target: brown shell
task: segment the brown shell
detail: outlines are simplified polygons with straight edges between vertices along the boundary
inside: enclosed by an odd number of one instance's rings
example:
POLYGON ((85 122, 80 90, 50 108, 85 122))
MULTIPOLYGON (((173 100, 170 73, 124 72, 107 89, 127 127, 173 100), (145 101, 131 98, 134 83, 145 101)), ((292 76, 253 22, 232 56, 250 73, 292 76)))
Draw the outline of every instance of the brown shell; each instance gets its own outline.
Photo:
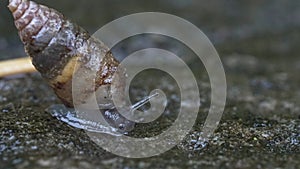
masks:
MULTIPOLYGON (((16 28, 18 29, 20 37, 25 46, 25 50, 32 59, 32 63, 41 74, 50 84, 59 98, 62 100, 65 105, 71 107, 73 106, 72 91, 72 76, 74 71, 79 67, 86 67, 86 68, 97 72, 96 79, 96 89, 101 86, 106 85, 110 85, 112 76, 116 70, 119 64, 118 62, 109 51, 109 49, 100 41, 91 37, 86 31, 63 16, 62 14, 55 10, 31 1, 21 0, 10 0, 8 6, 14 17, 16 28)), ((92 92, 90 91, 82 91, 85 92, 92 92)))

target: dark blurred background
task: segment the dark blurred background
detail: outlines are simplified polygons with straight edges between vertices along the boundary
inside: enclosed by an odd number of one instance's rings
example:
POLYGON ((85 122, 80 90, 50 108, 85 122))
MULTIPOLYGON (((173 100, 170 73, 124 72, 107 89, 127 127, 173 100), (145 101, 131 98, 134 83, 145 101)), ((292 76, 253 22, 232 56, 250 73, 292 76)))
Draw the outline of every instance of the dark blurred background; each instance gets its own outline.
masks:
MULTIPOLYGON (((130 0, 123 1, 119 0, 63 0, 59 1, 47 0, 38 0, 36 1, 56 9, 92 33, 105 24, 122 16, 138 12, 155 11, 163 12, 173 14, 188 20, 200 28, 206 34, 216 47, 222 58, 233 53, 246 54, 250 54, 256 57, 271 58, 277 57, 282 58, 291 57, 298 57, 298 50, 300 35, 300 1, 296 0, 253 0, 249 1, 227 0, 210 1, 202 0, 154 0, 150 1, 130 0)), ((12 17, 7 8, 8 0, 0 1, 0 60, 16 57, 25 56, 22 45, 17 35, 17 32, 13 24, 12 17)))

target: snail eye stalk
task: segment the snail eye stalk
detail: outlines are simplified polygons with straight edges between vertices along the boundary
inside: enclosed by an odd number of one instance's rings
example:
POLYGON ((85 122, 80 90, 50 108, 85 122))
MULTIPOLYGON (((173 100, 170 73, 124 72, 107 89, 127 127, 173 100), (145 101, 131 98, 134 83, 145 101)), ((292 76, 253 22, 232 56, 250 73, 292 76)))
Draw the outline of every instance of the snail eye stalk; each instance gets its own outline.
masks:
POLYGON ((145 98, 131 106, 131 110, 129 111, 133 112, 149 102, 150 100, 151 99, 155 97, 159 96, 159 93, 155 93, 145 98))

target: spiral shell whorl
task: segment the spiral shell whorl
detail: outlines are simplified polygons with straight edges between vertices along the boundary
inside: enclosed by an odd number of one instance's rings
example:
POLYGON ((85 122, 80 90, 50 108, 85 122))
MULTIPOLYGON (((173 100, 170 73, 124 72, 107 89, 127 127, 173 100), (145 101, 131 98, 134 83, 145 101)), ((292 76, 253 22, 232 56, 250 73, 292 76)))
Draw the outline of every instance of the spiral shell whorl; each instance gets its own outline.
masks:
POLYGON ((49 18, 51 11, 50 9, 44 6, 31 1, 11 0, 9 6, 8 6, 12 13, 15 20, 15 24, 17 29, 19 30, 19 34, 22 41, 26 44, 30 43, 35 38, 32 36, 38 35, 41 29, 47 22, 49 18))
POLYGON ((9 0, 9 3, 8 7, 10 11, 14 13, 17 9, 20 4, 21 4, 22 0, 9 0))

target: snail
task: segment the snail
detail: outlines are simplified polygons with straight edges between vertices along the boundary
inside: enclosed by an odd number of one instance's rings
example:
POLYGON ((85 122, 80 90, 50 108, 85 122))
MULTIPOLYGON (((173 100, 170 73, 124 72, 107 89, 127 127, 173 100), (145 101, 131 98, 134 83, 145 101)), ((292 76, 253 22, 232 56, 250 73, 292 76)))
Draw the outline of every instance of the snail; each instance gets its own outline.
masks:
MULTIPOLYGON (((89 97, 89 95, 97 90, 97 99, 101 112, 109 124, 114 128, 118 129, 118 131, 127 132, 133 129, 135 123, 122 116, 115 108, 112 101, 112 92, 119 92, 124 89, 123 79, 127 76, 124 72, 118 79, 118 85, 111 86, 113 76, 119 67, 119 63, 114 57, 107 46, 99 40, 90 36, 87 31, 71 21, 67 19, 59 12, 54 9, 45 6, 32 1, 22 0, 10 0, 8 7, 12 13, 20 38, 24 45, 26 53, 30 56, 32 63, 42 76, 49 84, 52 88, 57 96, 65 106, 59 106, 59 109, 50 109, 56 113, 56 117, 60 117, 72 125, 77 127, 77 120, 75 116, 71 115, 72 119, 67 117, 71 114, 65 115, 62 113, 71 112, 75 102, 82 102, 89 97), (72 81, 73 75, 80 69, 86 70, 79 76, 84 76, 87 81, 94 80, 95 83, 80 90, 81 99, 73 100, 72 93, 72 81), (95 77, 86 72, 96 72, 95 77)), ((143 100, 132 106, 132 108, 136 109, 150 100, 151 96, 143 100)), ((85 126, 81 121, 80 128, 93 128, 98 131, 98 126, 85 126)))

